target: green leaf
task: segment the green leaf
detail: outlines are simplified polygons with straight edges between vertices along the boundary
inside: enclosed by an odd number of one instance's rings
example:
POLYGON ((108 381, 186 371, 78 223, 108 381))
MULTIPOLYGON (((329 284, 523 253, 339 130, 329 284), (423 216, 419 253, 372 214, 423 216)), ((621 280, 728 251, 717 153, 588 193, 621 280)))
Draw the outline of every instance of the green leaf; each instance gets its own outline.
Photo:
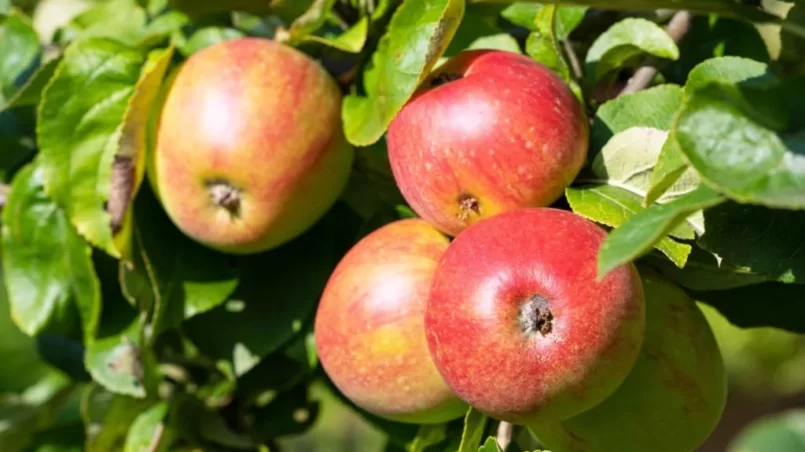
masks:
POLYGON ((618 266, 631 261, 643 254, 681 221, 696 211, 717 205, 724 202, 724 197, 704 186, 699 188, 685 196, 667 204, 655 204, 640 212, 629 220, 611 232, 601 247, 598 257, 598 275, 602 277, 618 266))
POLYGON ((18 329, 12 321, 5 279, 0 274, 0 361, 9 369, 19 369, 15 372, 0 372, 0 393, 7 392, 21 392, 38 381, 50 372, 50 367, 46 361, 38 355, 36 339, 29 337, 18 329))
POLYGON ((140 414, 133 422, 127 435, 124 447, 123 452, 166 452, 171 444, 172 438, 172 432, 170 428, 165 425, 165 420, 168 414, 169 406, 166 402, 160 402, 150 407, 147 411, 140 414))
POLYGON ((393 15, 386 32, 373 55, 371 63, 363 75, 366 97, 354 94, 345 97, 343 105, 344 126, 347 139, 355 146, 367 146, 377 141, 384 133, 392 120, 412 95, 445 50, 456 32, 464 12, 464 0, 405 0, 393 15))
POLYGON ((468 410, 464 420, 464 429, 462 435, 460 447, 457 452, 476 452, 480 446, 488 420, 488 417, 482 413, 470 407, 468 410))
POLYGON ((138 0, 112 0, 96 3, 75 17, 64 27, 59 30, 55 40, 60 43, 66 43, 78 40, 97 38, 105 38, 112 39, 122 44, 136 45, 144 36, 147 17, 145 9, 139 5, 138 0))
POLYGON ((313 3, 307 11, 295 19, 288 30, 290 37, 290 42, 292 45, 296 43, 315 32, 327 22, 328 17, 337 0, 314 0, 313 3))
POLYGON ((490 436, 486 440, 482 446, 478 450, 478 452, 502 452, 495 438, 490 436))
POLYGON ((212 26, 202 28, 194 32, 186 42, 177 43, 178 50, 186 57, 191 55, 209 46, 217 44, 226 41, 244 37, 245 35, 242 31, 232 28, 212 26))
MULTIPOLYGON (((639 126, 630 128, 616 134, 604 147, 592 162, 591 171, 595 179, 590 182, 610 184, 625 189, 642 197, 646 196, 649 189, 653 169, 657 163, 667 141, 668 132, 659 129, 639 126)), ((667 189, 658 201, 665 202, 678 198, 694 190, 699 185, 699 179, 695 172, 691 172, 667 189)))
POLYGON ((42 92, 53 76, 59 63, 61 62, 61 58, 53 58, 38 68, 34 73, 21 88, 17 90, 13 96, 7 100, 5 104, 0 106, 0 111, 11 108, 35 105, 39 104, 42 92))
POLYGON ((128 305, 123 297, 118 279, 116 262, 108 256, 100 255, 103 259, 98 259, 96 267, 103 287, 104 311, 96 339, 87 345, 84 357, 85 366, 92 376, 93 380, 114 393, 142 398, 156 393, 158 380, 156 359, 154 349, 145 345, 143 316, 128 305))
MULTIPOLYGON (((768 68, 765 64, 743 58, 725 57, 710 59, 698 65, 690 71, 689 76, 684 89, 685 97, 690 97, 696 89, 715 81, 740 82, 750 79, 765 76, 768 68)), ((654 202, 682 176, 693 177, 691 174, 698 176, 690 166, 676 138, 676 129, 672 129, 651 177, 650 187, 643 204, 648 205, 654 202)))
POLYGON ((65 52, 64 58, 44 93, 40 107, 37 131, 46 190, 58 205, 64 208, 73 225, 90 243, 119 258, 120 252, 113 242, 109 213, 104 208, 108 200, 114 155, 118 148, 121 135, 122 123, 139 78, 144 59, 143 54, 106 39, 86 39, 72 44, 65 52))
POLYGON ((785 120, 776 113, 786 113, 780 99, 763 88, 742 87, 735 84, 713 83, 696 90, 686 102, 677 120, 675 136, 682 150, 706 183, 722 191, 731 198, 739 201, 786 208, 805 208, 805 180, 801 169, 805 161, 802 151, 805 147, 805 132, 780 135, 774 130, 784 127, 780 122, 785 120))
MULTIPOLYGON (((539 30, 534 21, 540 11, 546 5, 535 3, 516 2, 508 6, 501 12, 501 16, 514 24, 528 29, 532 31, 539 30)), ((558 40, 563 41, 567 39, 572 32, 582 21, 589 7, 585 6, 558 6, 556 14, 555 34, 558 40)))
POLYGON ((108 391, 99 385, 93 384, 85 389, 81 404, 81 414, 87 433, 85 448, 85 452, 107 452, 113 450, 121 450, 125 442, 127 433, 138 415, 148 409, 154 403, 152 401, 119 395, 108 391))
POLYGON ((303 330, 303 326, 311 319, 324 286, 339 257, 335 251, 335 238, 333 232, 341 218, 341 207, 337 205, 320 223, 299 238, 283 246, 265 253, 245 257, 241 259, 242 274, 239 286, 227 302, 211 311, 188 320, 183 326, 183 330, 200 350, 214 359, 231 363, 236 376, 243 375, 257 365, 262 358, 275 351, 303 330), (317 250, 312 255, 309 250, 317 250))
POLYGON ((736 57, 721 57, 710 59, 699 64, 690 72, 689 77, 685 85, 685 91, 686 95, 691 95, 696 89, 704 87, 713 82, 728 82, 737 83, 755 79, 770 79, 767 64, 746 58, 736 57))
POLYGON ((38 36, 29 19, 15 9, 11 14, 5 17, 0 17, 0 105, 4 105, 24 83, 30 74, 29 73, 37 63, 41 52, 41 47, 38 36))
POLYGON ((446 439, 446 424, 442 423, 443 424, 431 424, 421 425, 417 434, 413 440, 406 448, 406 452, 425 452, 429 446, 438 444, 446 439))
POLYGON ((10 0, 0 0, 0 15, 9 15, 11 11, 11 5, 10 0))
POLYGON ((580 25, 589 9, 587 6, 560 6, 557 10, 557 14, 555 26, 556 38, 561 41, 567 40, 572 32, 580 25))
POLYGON ((162 332, 178 325, 183 321, 211 310, 226 301, 238 285, 238 271, 235 258, 216 252, 193 241, 179 231, 164 212, 151 191, 145 187, 141 192, 135 202, 134 260, 131 265, 120 264, 124 291, 138 298, 136 305, 143 309, 153 306, 149 344, 162 332))
POLYGON ((760 206, 744 205, 731 202, 708 209, 704 214, 704 220, 707 226, 707 232, 699 239, 698 244, 704 249, 718 256, 724 262, 754 274, 763 275, 769 279, 787 283, 805 283, 805 237, 802 232, 805 228, 805 211, 774 210, 760 206))
POLYGON ((695 180, 697 184, 700 180, 698 174, 690 167, 675 138, 669 136, 663 146, 651 173, 649 181, 649 186, 644 198, 643 205, 646 206, 658 201, 664 194, 682 178, 690 181, 695 180))
POLYGON ((763 452, 767 451, 784 452, 797 452, 805 449, 805 409, 791 409, 786 411, 764 416, 748 425, 730 444, 728 452, 763 452))
POLYGON ((369 27, 369 20, 368 16, 364 16, 357 22, 341 34, 325 33, 321 35, 309 34, 300 40, 304 42, 317 42, 336 49, 351 53, 360 53, 366 43, 368 37, 369 27))
POLYGON ((805 305, 803 301, 805 297, 805 285, 768 282, 720 291, 688 291, 691 296, 698 301, 706 303, 714 307, 732 323, 742 328, 767 327, 774 327, 801 334, 805 332, 805 305))
POLYGON ((150 48, 158 45, 169 37, 176 43, 181 43, 185 42, 182 32, 182 28, 190 24, 190 18, 185 14, 179 11, 174 10, 170 10, 161 14, 148 23, 142 38, 136 45, 140 48, 150 48))
MULTIPOLYGON (((573 82, 568 65, 564 58, 556 35, 557 11, 557 7, 553 5, 547 5, 539 10, 534 20, 536 30, 529 35, 526 44, 526 53, 533 59, 543 64, 558 74, 567 82, 573 82)), ((577 93, 579 96, 579 89, 574 89, 577 93)))
POLYGON ((595 40, 588 52, 585 61, 585 72, 592 82, 596 82, 612 71, 623 66, 635 57, 645 53, 661 58, 675 60, 679 58, 679 50, 676 44, 666 31, 655 23, 641 18, 627 18, 615 24, 595 40))
POLYGON ((145 174, 147 146, 147 126, 164 77, 173 55, 173 47, 152 51, 143 68, 124 115, 118 146, 113 159, 110 193, 107 209, 110 215, 110 226, 112 230, 114 247, 119 250, 121 258, 126 261, 131 260, 132 220, 132 209, 129 208, 141 184, 145 174))
MULTIPOLYGON (((640 197, 625 190, 609 185, 594 185, 583 187, 567 187, 566 192, 566 197, 573 211, 581 216, 611 227, 618 227, 624 224, 643 211, 640 201, 640 197)), ((654 246, 679 266, 683 266, 687 257, 691 250, 691 246, 676 241, 667 236, 667 231, 655 242, 650 243, 647 248, 654 246)), ((687 235, 688 231, 682 230, 677 230, 680 235, 687 235)))
POLYGON ((17 174, 8 194, 2 217, 3 270, 14 322, 26 334, 33 336, 43 332, 49 325, 70 323, 76 309, 80 313, 85 337, 92 338, 101 315, 100 284, 95 274, 91 257, 91 250, 70 224, 64 211, 52 202, 44 192, 44 169, 39 165, 29 164, 17 174))
POLYGON ((672 126, 674 115, 681 105, 683 97, 683 91, 681 87, 674 85, 659 85, 639 92, 618 97, 602 105, 596 113, 591 130, 591 151, 592 155, 600 151, 614 135, 627 129, 638 126, 649 127, 662 130, 670 130, 672 126))
POLYGON ((144 348, 140 333, 140 320, 136 318, 131 324, 119 333, 100 338, 87 346, 85 358, 85 364, 94 380, 110 391, 118 394, 141 398, 146 397, 146 388, 144 383, 146 378, 146 366, 150 364, 147 360, 150 349, 144 348))

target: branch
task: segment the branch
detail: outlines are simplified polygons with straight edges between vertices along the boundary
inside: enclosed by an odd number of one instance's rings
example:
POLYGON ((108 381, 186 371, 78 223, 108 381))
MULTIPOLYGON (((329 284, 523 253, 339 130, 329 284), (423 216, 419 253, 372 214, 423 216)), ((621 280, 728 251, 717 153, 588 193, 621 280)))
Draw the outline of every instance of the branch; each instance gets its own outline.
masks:
MULTIPOLYGON (((617 95, 619 96, 636 92, 646 88, 652 83, 659 71, 656 67, 647 65, 638 69, 629 80, 624 89, 617 95)), ((666 29, 670 37, 678 44, 683 39, 690 29, 693 17, 693 14, 687 11, 679 11, 674 15, 666 29)))
POLYGON ((496 440, 501 450, 504 450, 508 447, 512 440, 513 430, 513 425, 508 422, 500 422, 498 426, 496 440))

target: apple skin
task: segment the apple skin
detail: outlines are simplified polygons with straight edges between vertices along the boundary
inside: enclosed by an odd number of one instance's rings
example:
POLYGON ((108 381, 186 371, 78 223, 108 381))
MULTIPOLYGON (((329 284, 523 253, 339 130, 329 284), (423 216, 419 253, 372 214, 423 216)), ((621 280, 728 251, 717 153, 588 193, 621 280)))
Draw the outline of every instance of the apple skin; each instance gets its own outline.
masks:
POLYGON ((693 452, 712 434, 723 413, 727 395, 727 376, 723 359, 711 329, 702 312, 682 290, 653 272, 641 269, 646 300, 646 332, 640 356, 630 374, 616 392, 599 405, 586 412, 561 422, 533 425, 532 430, 548 449, 565 452, 693 452))
POLYGON ((344 137, 340 114, 342 97, 339 88, 327 72, 308 56, 288 46, 262 38, 241 38, 212 45, 193 54, 175 73, 161 109, 149 176, 168 215, 183 233, 208 247, 233 254, 251 254, 274 248, 298 236, 315 224, 334 203, 346 184, 355 153, 344 137))
POLYGON ((589 126, 584 108, 564 82, 546 67, 528 57, 510 52, 494 50, 467 50, 457 54, 430 75, 390 124, 387 136, 389 156, 394 176, 403 195, 416 213, 447 234, 454 236, 478 220, 519 208, 548 206, 560 197, 582 168, 588 148, 589 126), (456 81, 443 81, 461 75, 456 81))
POLYGON ((394 421, 420 424, 445 422, 463 416, 469 408, 449 390, 432 361, 426 341, 424 326, 424 312, 433 273, 440 258, 449 245, 448 238, 421 219, 404 219, 388 224, 366 236, 353 247, 338 264, 324 290, 315 319, 314 331, 317 350, 323 368, 336 387, 356 405, 373 414, 394 421))
POLYGON ((642 285, 633 264, 622 265, 597 282, 596 256, 607 233, 595 224, 571 212, 550 208, 526 208, 504 213, 478 222, 457 236, 443 257, 435 273, 425 317, 428 345, 437 368, 455 393, 470 405, 493 418, 518 424, 565 419, 591 408, 613 393, 626 377, 636 360, 642 343, 645 324, 645 310, 642 285))

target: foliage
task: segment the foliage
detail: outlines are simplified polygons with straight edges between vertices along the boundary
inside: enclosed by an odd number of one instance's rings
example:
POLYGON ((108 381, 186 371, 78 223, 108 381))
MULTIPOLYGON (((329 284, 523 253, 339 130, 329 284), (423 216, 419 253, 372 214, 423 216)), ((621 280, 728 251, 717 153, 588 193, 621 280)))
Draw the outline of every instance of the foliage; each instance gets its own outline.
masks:
MULTIPOLYGON (((662 273, 696 299, 717 309, 732 325, 805 332, 805 67, 805 1, 794 1, 783 16, 746 0, 665 0, 518 2, 503 0, 240 0, 232 2, 161 0, 61 1, 71 13, 46 18, 45 2, 0 0, 0 194, 2 205, 3 314, 12 320, 0 324, 0 354, 19 375, 0 377, 0 440, 4 451, 87 450, 272 450, 280 438, 303 435, 325 408, 311 396, 311 387, 329 383, 318 363, 311 330, 317 300, 336 263, 360 237, 397 218, 412 216, 393 180, 383 138, 389 124, 433 68, 464 48, 500 49, 525 54, 557 72, 585 104, 592 126, 587 164, 556 206, 574 211, 611 231, 598 257, 601 276, 620 264, 637 261, 662 273), (353 174, 339 202, 312 229, 278 249, 248 257, 215 253, 184 236, 167 217, 146 178, 146 160, 154 139, 153 126, 169 77, 186 59, 207 46, 245 36, 274 39, 316 58, 338 81, 344 93, 342 116, 346 138, 358 149, 353 174), (684 7, 695 13, 687 35, 679 42, 665 32, 669 17, 653 11, 684 7), (618 96, 626 80, 645 65, 656 67, 658 75, 640 91, 618 96), (772 40, 756 31, 759 23, 772 24, 772 40)), ((382 420, 351 406, 388 438, 387 450, 430 451, 499 451, 493 432, 498 423, 473 410, 450 424, 414 427, 382 420)), ((801 412, 755 425, 734 446, 735 451, 765 450, 773 443, 803 447, 801 412)), ((534 450, 539 446, 516 440, 505 450, 534 450)))

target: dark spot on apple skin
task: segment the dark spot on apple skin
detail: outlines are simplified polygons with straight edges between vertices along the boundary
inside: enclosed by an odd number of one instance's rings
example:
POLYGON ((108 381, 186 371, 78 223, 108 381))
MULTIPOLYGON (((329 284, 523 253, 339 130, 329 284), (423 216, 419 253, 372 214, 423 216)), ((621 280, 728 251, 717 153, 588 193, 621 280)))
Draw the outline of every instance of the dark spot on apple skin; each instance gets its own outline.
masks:
POLYGON ((232 218, 240 218, 241 208, 241 199, 240 190, 225 180, 215 179, 217 180, 211 180, 206 183, 210 197, 213 204, 224 209, 229 212, 232 218))
POLYGON ((477 198, 470 194, 466 193, 461 193, 457 200, 460 208, 459 219, 463 221, 467 220, 470 216, 475 215, 480 215, 481 209, 480 202, 477 198))
POLYGON ((464 76, 458 73, 445 72, 439 74, 431 79, 430 83, 431 87, 437 87, 460 79, 464 76))
POLYGON ((550 304, 547 299, 540 295, 532 295, 521 305, 519 320, 520 325, 523 332, 530 336, 538 333, 544 337, 552 333, 554 316, 550 308, 550 304))

